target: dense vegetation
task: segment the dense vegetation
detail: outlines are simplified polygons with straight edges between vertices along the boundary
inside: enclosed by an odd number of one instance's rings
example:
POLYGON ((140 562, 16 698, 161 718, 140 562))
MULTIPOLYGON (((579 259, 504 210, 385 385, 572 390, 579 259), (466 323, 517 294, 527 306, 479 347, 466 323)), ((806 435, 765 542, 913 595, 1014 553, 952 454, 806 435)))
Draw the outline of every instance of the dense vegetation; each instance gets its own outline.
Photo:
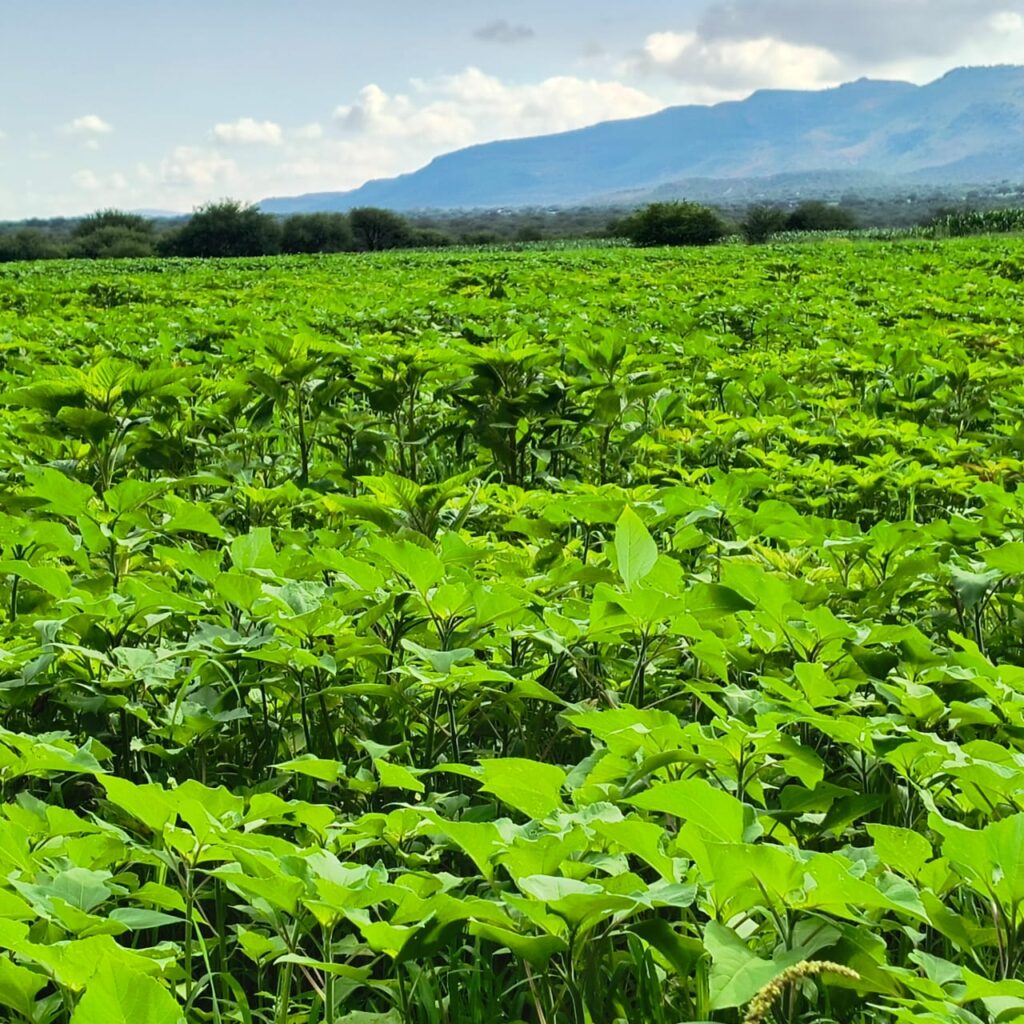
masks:
POLYGON ((958 193, 924 188, 905 194, 837 193, 821 184, 822 199, 809 200, 772 189, 758 192, 750 182, 740 183, 713 203, 669 200, 633 210, 598 206, 571 209, 469 210, 400 215, 369 207, 345 213, 318 213, 271 217, 232 199, 210 204, 188 216, 151 218, 115 210, 100 211, 87 217, 0 223, 0 263, 65 258, 136 258, 154 255, 208 257, 379 251, 397 248, 423 248, 636 237, 640 245, 708 243, 736 233, 756 245, 808 233, 831 232, 878 234, 879 229, 909 237, 943 237, 1021 231, 1024 224, 1023 190, 1007 185, 958 193), (665 232, 664 215, 681 207, 690 211, 690 230, 665 232))
POLYGON ((715 210, 701 204, 689 202, 657 202, 642 208, 620 222, 618 226, 618 233, 627 238, 635 245, 642 247, 675 246, 701 246, 715 244, 728 234, 728 226, 715 210))
POLYGON ((0 270, 3 420, 0 424, 0 1016, 25 1024, 224 1024, 737 1023, 753 999, 750 1020, 994 1024, 1024 1018, 1024 534, 1020 410, 1024 401, 1024 244, 1014 240, 520 253, 427 253, 249 260, 31 264, 0 270))
POLYGON ((417 226, 390 211, 372 208, 355 209, 348 214, 300 214, 281 219, 263 213, 257 208, 230 199, 201 206, 186 218, 158 221, 116 210, 103 210, 74 222, 66 232, 62 221, 50 229, 22 226, 0 232, 0 263, 66 258, 141 258, 154 255, 211 258, 347 252, 368 252, 407 248, 422 248, 454 244, 454 239, 431 228, 417 226))

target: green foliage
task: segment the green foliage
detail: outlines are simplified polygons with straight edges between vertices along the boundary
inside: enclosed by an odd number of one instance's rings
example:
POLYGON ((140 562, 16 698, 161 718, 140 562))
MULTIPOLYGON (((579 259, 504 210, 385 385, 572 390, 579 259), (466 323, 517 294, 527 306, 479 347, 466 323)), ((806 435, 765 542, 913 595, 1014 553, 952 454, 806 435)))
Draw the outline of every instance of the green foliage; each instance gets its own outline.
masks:
POLYGON ((0 263, 41 260, 59 258, 64 255, 63 249, 47 234, 37 229, 24 228, 19 230, 0 234, 0 263))
POLYGON ((140 258, 154 255, 156 248, 157 240, 154 222, 140 215, 109 209, 94 213, 77 222, 71 232, 68 254, 72 256, 97 259, 116 258, 140 258))
POLYGON ((88 215, 77 222, 71 232, 71 237, 75 239, 84 239, 98 232, 110 229, 118 229, 135 234, 153 236, 153 222, 140 215, 113 209, 106 209, 88 215))
POLYGON ((233 200, 225 200, 199 207, 185 224, 161 240, 160 251, 166 255, 197 257, 231 257, 264 255, 281 251, 281 229, 277 221, 254 206, 248 206, 233 200))
POLYGON ((294 215, 285 219, 282 225, 281 251, 285 253, 330 253, 347 251, 354 247, 354 237, 348 217, 343 214, 318 213, 305 215, 294 215))
POLYGON ((705 246, 720 241, 727 233, 727 227, 716 211, 709 207, 687 202, 661 202, 651 204, 633 214, 620 223, 618 230, 636 246, 705 246))
POLYGON ((1024 231, 1024 209, 1019 208, 991 210, 957 209, 939 211, 929 222, 930 229, 939 237, 962 237, 972 235, 1019 232, 1024 231))
POLYGON ((388 210, 369 207, 352 209, 349 218, 357 248, 365 251, 376 252, 390 249, 407 247, 412 244, 410 228, 403 218, 388 210))
POLYGON ((1024 397, 1019 239, 719 247, 689 254, 632 250, 393 253, 358 257, 21 265, 0 270, 0 921, 0 1018, 24 1024, 299 1022, 647 1024, 779 1022, 1008 1024, 1024 1014, 1024 530, 1020 412, 1024 397))
POLYGON ((774 234, 787 230, 789 218, 784 210, 776 206, 756 205, 749 208, 739 226, 740 232, 746 242, 753 244, 762 244, 768 241, 774 234))
POLYGON ((821 201, 808 201, 801 204, 789 214, 785 225, 787 230, 796 232, 839 231, 846 231, 858 228, 856 217, 841 206, 829 204, 821 201))

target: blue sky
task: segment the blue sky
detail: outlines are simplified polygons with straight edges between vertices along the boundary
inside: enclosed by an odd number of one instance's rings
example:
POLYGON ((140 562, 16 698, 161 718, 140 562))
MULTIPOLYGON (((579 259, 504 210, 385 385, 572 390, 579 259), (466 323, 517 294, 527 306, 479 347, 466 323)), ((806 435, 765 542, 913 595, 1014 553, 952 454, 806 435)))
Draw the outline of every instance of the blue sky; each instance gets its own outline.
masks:
POLYGON ((567 129, 610 118, 637 116, 674 103, 708 103, 745 96, 756 88, 821 88, 864 75, 927 81, 956 65, 1024 61, 1024 0, 593 0, 492 2, 387 0, 369 4, 332 0, 45 0, 0 0, 0 219, 78 213, 109 206, 187 211, 200 202, 227 196, 253 201, 267 196, 355 187, 368 179, 414 170, 438 154, 477 142, 567 129))

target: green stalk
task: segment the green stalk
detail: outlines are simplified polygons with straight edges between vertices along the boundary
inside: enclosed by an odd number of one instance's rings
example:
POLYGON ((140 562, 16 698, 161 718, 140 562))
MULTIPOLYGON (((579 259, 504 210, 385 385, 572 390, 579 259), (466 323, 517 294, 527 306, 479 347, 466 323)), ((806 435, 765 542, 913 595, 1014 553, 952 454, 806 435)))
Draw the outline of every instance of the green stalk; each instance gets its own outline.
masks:
POLYGON ((324 1017, 323 1024, 334 1024, 335 1018, 335 976, 329 968, 333 965, 332 942, 332 929, 324 925, 323 932, 323 948, 324 960, 327 967, 324 972, 324 1017))

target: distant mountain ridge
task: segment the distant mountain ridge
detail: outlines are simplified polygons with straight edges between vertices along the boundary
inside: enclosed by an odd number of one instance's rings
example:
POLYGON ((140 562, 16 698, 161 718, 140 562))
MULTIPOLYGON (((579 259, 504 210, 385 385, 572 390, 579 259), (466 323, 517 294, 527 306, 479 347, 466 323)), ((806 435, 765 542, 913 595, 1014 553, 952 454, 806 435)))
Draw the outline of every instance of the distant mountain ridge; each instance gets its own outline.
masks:
POLYGON ((1024 66, 959 68, 924 86, 903 82, 864 79, 821 91, 762 90, 745 99, 708 106, 676 106, 645 117, 605 122, 575 131, 478 145, 440 156, 421 169, 398 177, 372 181, 355 190, 268 199, 259 205, 271 213, 341 211, 368 204, 402 211, 595 204, 668 191, 688 179, 731 181, 831 172, 937 185, 1024 179, 1024 66))

